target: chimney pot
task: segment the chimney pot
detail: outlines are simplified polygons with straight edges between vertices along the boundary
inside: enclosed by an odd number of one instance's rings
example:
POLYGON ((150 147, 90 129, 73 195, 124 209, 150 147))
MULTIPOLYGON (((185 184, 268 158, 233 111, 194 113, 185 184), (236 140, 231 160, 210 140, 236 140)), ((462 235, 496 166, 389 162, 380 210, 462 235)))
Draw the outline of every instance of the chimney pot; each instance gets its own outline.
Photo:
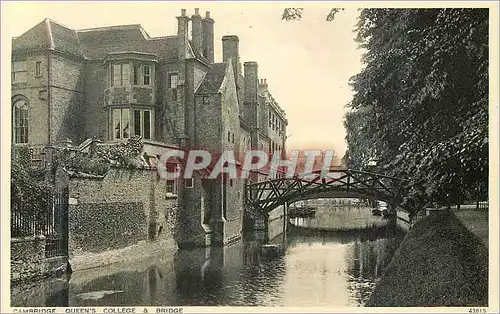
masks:
POLYGON ((186 16, 186 9, 181 9, 181 16, 186 16))
POLYGON ((267 79, 264 79, 264 84, 267 84, 267 79))
POLYGON ((199 15, 199 8, 195 8, 195 15, 199 15))
POLYGON ((206 11, 205 16, 205 18, 210 18, 210 11, 206 11))

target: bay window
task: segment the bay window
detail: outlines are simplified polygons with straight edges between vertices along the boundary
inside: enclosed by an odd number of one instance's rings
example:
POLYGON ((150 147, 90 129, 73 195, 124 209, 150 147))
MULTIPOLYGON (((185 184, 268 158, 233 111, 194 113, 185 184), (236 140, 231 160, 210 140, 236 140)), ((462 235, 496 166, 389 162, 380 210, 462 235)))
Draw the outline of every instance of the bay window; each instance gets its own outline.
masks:
POLYGON ((116 141, 116 139, 126 139, 130 138, 130 109, 112 109, 113 121, 113 137, 116 141))
POLYGON ((153 111, 149 109, 135 109, 124 108, 120 109, 112 109, 113 129, 113 139, 127 139, 134 135, 139 136, 145 139, 152 139, 154 134, 154 120, 153 111))
POLYGON ((129 64, 114 64, 111 69, 112 73, 111 74, 112 78, 111 82, 111 86, 122 86, 129 85, 130 68, 129 64))
POLYGON ((153 125, 152 110, 136 109, 133 111, 134 117, 134 135, 139 136, 145 139, 152 139, 153 133, 153 125))
POLYGON ((146 85, 150 85, 151 83, 151 67, 148 65, 143 65, 142 69, 143 75, 143 84, 146 85))

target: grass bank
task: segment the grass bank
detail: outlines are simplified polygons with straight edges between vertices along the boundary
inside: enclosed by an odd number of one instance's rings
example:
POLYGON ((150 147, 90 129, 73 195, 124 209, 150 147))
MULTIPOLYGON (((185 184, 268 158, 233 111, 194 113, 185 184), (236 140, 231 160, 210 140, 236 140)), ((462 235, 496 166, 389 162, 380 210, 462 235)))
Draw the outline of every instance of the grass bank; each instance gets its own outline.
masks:
POLYGON ((407 235, 385 271, 383 277, 377 285, 366 306, 385 307, 458 306, 487 306, 488 300, 488 250, 477 236, 473 235, 451 212, 444 212, 434 216, 429 216, 416 223, 407 235))

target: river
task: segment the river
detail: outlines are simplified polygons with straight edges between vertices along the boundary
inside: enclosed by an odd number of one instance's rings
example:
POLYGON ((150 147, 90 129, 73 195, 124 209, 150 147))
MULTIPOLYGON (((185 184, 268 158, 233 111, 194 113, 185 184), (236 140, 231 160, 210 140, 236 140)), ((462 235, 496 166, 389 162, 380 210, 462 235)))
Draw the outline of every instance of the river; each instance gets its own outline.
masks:
POLYGON ((191 306, 208 305, 257 306, 304 306, 355 307, 364 305, 381 275, 400 243, 404 235, 380 217, 372 216, 370 209, 359 207, 334 207, 330 205, 319 209, 314 218, 295 219, 291 221, 294 225, 285 236, 281 236, 273 241, 284 243, 286 250, 283 256, 269 260, 259 255, 257 246, 252 241, 243 242, 224 248, 214 248, 172 252, 167 252, 160 258, 150 260, 146 258, 137 265, 114 265, 84 273, 74 272, 69 283, 62 280, 52 280, 41 285, 34 285, 29 289, 17 289, 12 298, 12 306, 142 306, 191 306))

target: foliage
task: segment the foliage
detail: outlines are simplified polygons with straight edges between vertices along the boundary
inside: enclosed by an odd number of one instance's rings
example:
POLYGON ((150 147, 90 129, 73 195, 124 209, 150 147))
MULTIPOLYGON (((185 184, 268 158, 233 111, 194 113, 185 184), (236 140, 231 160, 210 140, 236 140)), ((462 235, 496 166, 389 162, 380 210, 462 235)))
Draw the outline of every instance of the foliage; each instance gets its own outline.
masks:
POLYGON ((332 8, 328 15, 327 14, 326 21, 330 22, 334 20, 337 13, 346 9, 343 8, 332 8))
POLYGON ((58 154, 58 163, 64 166, 67 170, 94 175, 105 175, 111 166, 122 168, 138 168, 142 167, 142 163, 138 159, 144 146, 140 137, 132 137, 127 142, 106 146, 102 146, 92 155, 82 152, 74 152, 66 150, 60 151, 58 154))
POLYGON ((50 199, 53 190, 53 186, 49 182, 45 180, 44 173, 36 170, 31 167, 31 151, 26 147, 17 147, 12 149, 11 166, 11 206, 19 213, 37 216, 42 215, 46 212, 50 199))
MULTIPOLYGON (((290 21, 291 20, 301 20, 302 18, 304 9, 302 8, 284 8, 282 16, 282 20, 290 21)), ((326 17, 326 21, 330 22, 334 20, 337 13, 346 9, 342 8, 332 8, 326 17)))
POLYGON ((488 168, 488 9, 365 9, 361 11, 357 27, 357 40, 366 53, 363 57, 365 68, 350 80, 355 96, 348 106, 351 110, 344 116, 349 150, 348 162, 350 167, 365 169, 369 160, 376 159, 379 170, 398 177, 408 178, 405 188, 410 201, 433 195, 445 197, 445 201, 453 201, 462 196, 465 191, 474 191, 479 186, 487 192, 488 168))
POLYGON ((289 21, 292 20, 300 20, 302 17, 303 8, 285 8, 283 12, 282 19, 283 20, 289 21))

